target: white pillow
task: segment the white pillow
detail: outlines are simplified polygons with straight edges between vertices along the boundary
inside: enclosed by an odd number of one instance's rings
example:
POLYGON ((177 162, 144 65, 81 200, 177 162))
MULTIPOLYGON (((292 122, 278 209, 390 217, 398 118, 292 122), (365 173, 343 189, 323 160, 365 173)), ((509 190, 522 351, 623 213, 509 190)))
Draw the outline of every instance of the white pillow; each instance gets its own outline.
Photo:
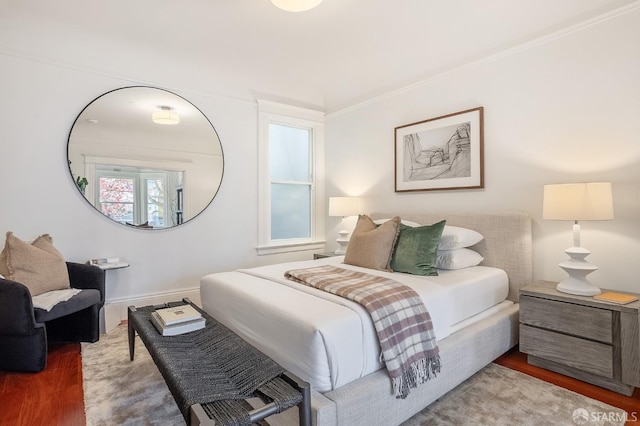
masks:
MULTIPOLYGON (((483 235, 473 230, 455 226, 445 225, 438 248, 438 250, 453 250, 472 246, 483 240, 483 235)), ((414 227, 424 226, 417 223, 402 219, 401 223, 407 226, 414 227)), ((388 218, 374 220, 374 223, 379 225, 389 220, 388 218)))
POLYGON ((443 231, 438 250, 453 250, 472 246, 480 242, 483 238, 482 234, 470 229, 446 225, 443 231))
MULTIPOLYGON (((419 227, 423 225, 418 224, 418 223, 402 219, 401 222, 403 224, 407 226, 414 227, 419 227)), ((372 221, 376 224, 379 225, 391 219, 387 218, 385 219, 379 219, 372 221)))
POLYGON ((465 248, 459 249, 438 251, 436 263, 436 268, 446 270, 456 270, 475 266, 481 263, 484 259, 479 253, 473 250, 465 248))

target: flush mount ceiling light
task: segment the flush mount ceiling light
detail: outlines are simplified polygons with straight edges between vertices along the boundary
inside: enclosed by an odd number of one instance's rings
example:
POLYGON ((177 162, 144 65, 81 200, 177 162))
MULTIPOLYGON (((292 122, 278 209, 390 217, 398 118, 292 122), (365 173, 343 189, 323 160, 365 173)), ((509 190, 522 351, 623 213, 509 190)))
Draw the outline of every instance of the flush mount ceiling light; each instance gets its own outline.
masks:
POLYGON ((154 123, 168 125, 174 125, 180 123, 180 117, 171 107, 167 106, 160 105, 158 106, 159 110, 152 112, 152 120, 154 123))
POLYGON ((293 12, 299 12, 309 10, 315 7, 320 4, 322 0, 270 0, 274 5, 283 10, 293 12))

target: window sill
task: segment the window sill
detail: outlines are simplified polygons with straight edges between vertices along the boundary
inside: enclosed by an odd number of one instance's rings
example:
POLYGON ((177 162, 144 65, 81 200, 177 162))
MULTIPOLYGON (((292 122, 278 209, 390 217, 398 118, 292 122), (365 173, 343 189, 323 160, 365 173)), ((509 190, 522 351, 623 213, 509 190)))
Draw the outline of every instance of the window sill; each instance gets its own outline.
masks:
POLYGON ((256 247, 257 254, 260 256, 264 255, 285 253, 301 251, 323 250, 325 247, 326 241, 323 240, 319 241, 315 241, 300 243, 290 243, 276 244, 256 247))

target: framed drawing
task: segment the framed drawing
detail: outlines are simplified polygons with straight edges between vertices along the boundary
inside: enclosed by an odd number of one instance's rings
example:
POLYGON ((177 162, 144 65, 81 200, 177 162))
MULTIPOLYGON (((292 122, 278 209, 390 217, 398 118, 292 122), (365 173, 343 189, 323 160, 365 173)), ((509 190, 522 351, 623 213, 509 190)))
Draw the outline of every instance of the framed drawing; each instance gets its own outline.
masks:
POLYGON ((395 128, 395 192, 484 188, 483 161, 483 106, 472 109, 401 126, 395 128))

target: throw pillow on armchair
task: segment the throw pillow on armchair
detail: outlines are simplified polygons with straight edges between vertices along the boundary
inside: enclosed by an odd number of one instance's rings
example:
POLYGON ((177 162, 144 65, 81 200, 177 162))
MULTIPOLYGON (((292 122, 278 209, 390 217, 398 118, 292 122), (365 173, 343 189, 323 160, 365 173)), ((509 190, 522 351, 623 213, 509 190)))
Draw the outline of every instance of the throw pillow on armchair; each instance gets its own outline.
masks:
POLYGON ((12 232, 7 232, 4 250, 0 254, 0 274, 6 278, 24 284, 29 290, 32 297, 50 291, 70 288, 70 282, 66 263, 62 254, 53 246, 52 237, 48 234, 44 234, 38 237, 30 244, 17 238, 12 232))

